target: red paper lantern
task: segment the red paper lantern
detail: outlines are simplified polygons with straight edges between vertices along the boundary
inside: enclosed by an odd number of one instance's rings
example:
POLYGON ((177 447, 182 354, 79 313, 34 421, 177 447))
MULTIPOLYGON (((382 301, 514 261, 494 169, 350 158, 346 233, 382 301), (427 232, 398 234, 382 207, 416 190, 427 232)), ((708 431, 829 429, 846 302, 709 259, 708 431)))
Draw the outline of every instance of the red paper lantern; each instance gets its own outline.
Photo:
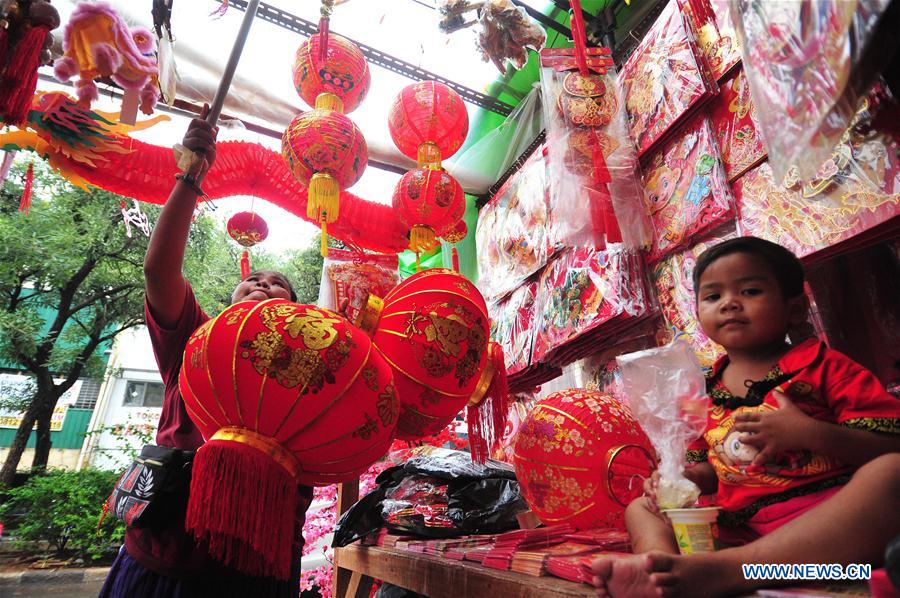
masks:
POLYGON ((417 253, 431 249, 437 244, 437 237, 450 230, 454 224, 462 218, 466 207, 463 190, 457 181, 445 171, 419 168, 407 172, 400 180, 395 188, 392 204, 402 221, 410 227, 410 249, 417 253))
POLYGON ((347 39, 333 33, 327 33, 327 47, 324 60, 321 55, 322 35, 314 34, 298 47, 293 68, 293 82, 298 93, 307 104, 319 108, 329 108, 339 112, 348 113, 355 109, 365 97, 369 89, 371 79, 367 61, 358 47, 347 39))
POLYGON ((627 407, 608 394, 582 389, 570 389, 552 394, 537 403, 520 428, 515 445, 514 465, 524 498, 544 524, 568 523, 578 528, 610 526, 624 529, 624 510, 628 503, 643 493, 643 479, 649 476, 656 467, 652 446, 627 407))
POLYGON ((308 186, 307 216, 321 224, 323 231, 322 240, 323 256, 327 246, 327 225, 338 219, 340 192, 356 183, 362 175, 367 163, 367 145, 359 128, 347 116, 331 110, 317 109, 299 115, 292 120, 282 138, 282 154, 295 177, 308 186))
POLYGON ((423 81, 405 87, 394 101, 389 114, 389 129, 394 143, 404 155, 417 160, 420 168, 427 165, 439 166, 442 159, 450 156, 460 148, 465 140, 468 130, 468 114, 462 98, 454 91, 445 85, 434 81, 423 81))
POLYGON ((247 574, 289 579, 297 484, 326 485, 355 478, 389 450, 397 421, 398 405, 390 367, 373 347, 368 336, 334 312, 278 299, 259 302, 243 302, 232 305, 194 332, 186 346, 179 384, 188 413, 207 441, 194 459, 186 526, 198 540, 208 541, 211 556, 247 574))
MULTIPOLYGON (((265 240, 268 234, 268 228, 264 219, 253 212, 238 212, 229 219, 226 228, 232 239, 245 248, 251 247, 265 240)), ((249 252, 245 249, 242 253, 240 258, 241 278, 245 279, 251 272, 249 256, 249 252)))
POLYGON ((506 411, 505 372, 502 354, 494 343, 488 344, 489 322, 485 301, 475 286, 459 273, 443 268, 426 270, 409 277, 380 300, 370 296, 369 304, 360 316, 360 327, 372 332, 374 345, 392 367, 400 405, 397 438, 413 440, 438 433, 468 404, 473 410, 470 414, 470 429, 477 438, 469 438, 474 456, 481 460, 501 434, 506 411))

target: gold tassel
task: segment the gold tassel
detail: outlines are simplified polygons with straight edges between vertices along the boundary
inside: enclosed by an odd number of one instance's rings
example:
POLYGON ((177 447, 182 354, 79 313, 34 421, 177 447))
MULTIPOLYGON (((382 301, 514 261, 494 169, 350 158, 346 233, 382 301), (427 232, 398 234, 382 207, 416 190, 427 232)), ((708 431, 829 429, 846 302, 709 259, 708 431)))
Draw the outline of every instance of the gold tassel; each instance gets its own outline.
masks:
POLYGON ((328 257, 328 246, 327 239, 328 241, 327 230, 327 222, 323 221, 320 222, 321 230, 320 251, 321 257, 328 257))
POLYGON ((418 254, 420 252, 428 251, 437 245, 437 239, 434 230, 430 227, 423 225, 414 225, 410 232, 410 249, 418 254))
POLYGON ((420 145, 418 148, 417 158, 418 168, 427 168, 433 170, 441 170, 441 152, 439 147, 433 142, 427 142, 420 145))
POLYGON ((327 224, 333 222, 337 219, 339 211, 340 187, 337 180, 327 173, 315 173, 310 181, 308 189, 307 217, 319 223, 322 229, 322 245, 321 250, 323 257, 327 255, 327 224))
POLYGON ((315 104, 315 109, 321 109, 332 110, 340 113, 344 113, 343 103, 342 99, 336 95, 331 93, 321 93, 316 97, 315 104))

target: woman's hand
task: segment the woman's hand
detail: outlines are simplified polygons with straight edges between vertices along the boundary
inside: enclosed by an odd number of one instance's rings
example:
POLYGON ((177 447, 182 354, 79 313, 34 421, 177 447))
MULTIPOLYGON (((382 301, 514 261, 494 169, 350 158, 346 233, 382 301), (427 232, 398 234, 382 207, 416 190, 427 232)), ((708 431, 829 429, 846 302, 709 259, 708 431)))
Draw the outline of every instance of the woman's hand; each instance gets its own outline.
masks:
POLYGON ((205 120, 210 108, 205 104, 198 118, 192 119, 182 141, 183 146, 201 158, 194 164, 189 173, 196 180, 201 180, 208 170, 213 166, 216 156, 216 138, 219 128, 211 126, 205 120))

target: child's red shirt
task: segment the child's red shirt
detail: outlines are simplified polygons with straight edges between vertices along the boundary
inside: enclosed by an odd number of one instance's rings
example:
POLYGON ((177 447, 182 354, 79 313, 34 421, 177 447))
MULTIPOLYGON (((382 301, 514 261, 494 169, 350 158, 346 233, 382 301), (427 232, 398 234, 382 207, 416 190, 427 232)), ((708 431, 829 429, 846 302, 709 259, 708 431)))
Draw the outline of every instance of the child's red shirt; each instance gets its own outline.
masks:
POLYGON ((732 415, 744 411, 769 411, 779 408, 774 395, 775 388, 781 388, 800 409, 814 418, 831 423, 875 432, 900 433, 900 401, 891 395, 870 371, 816 339, 810 339, 790 349, 765 379, 771 381, 762 402, 755 406, 737 405, 745 399, 733 396, 721 382, 721 373, 728 362, 727 355, 720 359, 709 374, 707 388, 711 401, 705 433, 689 448, 688 461, 708 460, 716 472, 719 482, 716 504, 720 505, 728 522, 738 524, 748 519, 761 507, 846 482, 854 467, 834 458, 805 451, 793 451, 777 456, 774 461, 763 466, 751 466, 757 449, 739 442, 732 415))

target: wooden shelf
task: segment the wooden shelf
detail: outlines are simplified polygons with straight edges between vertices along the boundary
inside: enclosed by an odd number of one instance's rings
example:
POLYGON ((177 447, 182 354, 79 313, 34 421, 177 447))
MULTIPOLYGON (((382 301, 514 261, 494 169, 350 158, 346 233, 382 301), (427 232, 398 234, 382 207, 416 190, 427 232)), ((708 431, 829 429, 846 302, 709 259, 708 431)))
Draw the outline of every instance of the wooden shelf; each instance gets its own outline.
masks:
POLYGON ((353 545, 335 549, 335 594, 338 598, 367 596, 373 577, 432 598, 502 598, 514 596, 520 598, 572 597, 595 597, 595 591, 589 586, 550 577, 538 577, 487 568, 475 563, 455 560, 389 548, 353 545))

